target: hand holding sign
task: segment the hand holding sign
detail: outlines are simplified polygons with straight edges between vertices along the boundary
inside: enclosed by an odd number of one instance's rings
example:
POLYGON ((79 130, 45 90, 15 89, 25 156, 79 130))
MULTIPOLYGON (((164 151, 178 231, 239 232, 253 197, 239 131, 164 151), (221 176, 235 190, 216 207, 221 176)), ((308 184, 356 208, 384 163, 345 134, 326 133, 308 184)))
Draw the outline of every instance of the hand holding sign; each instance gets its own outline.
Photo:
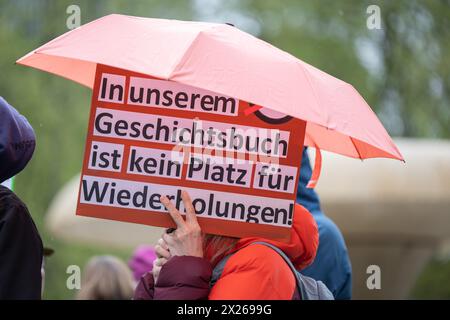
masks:
POLYGON ((163 239, 166 243, 172 257, 173 256, 188 256, 203 257, 203 238, 201 229, 198 223, 194 207, 193 207, 191 199, 186 191, 182 191, 181 195, 186 212, 186 222, 183 218, 180 213, 173 204, 165 195, 160 198, 161 203, 166 207, 171 217, 177 225, 177 229, 173 233, 163 235, 163 239))

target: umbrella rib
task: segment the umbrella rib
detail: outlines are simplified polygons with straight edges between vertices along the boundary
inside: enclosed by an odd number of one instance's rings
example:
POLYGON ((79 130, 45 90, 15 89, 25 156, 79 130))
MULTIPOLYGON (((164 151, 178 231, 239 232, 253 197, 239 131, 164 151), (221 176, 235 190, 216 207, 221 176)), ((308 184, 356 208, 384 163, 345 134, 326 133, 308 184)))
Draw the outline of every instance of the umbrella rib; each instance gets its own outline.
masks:
POLYGON ((167 79, 168 80, 170 80, 178 70, 182 68, 182 67, 185 63, 188 57, 188 55, 190 55, 192 51, 194 46, 200 37, 204 32, 206 30, 200 30, 196 35, 182 55, 181 57, 175 66, 172 70, 167 79))
MULTIPOLYGON (((302 64, 297 61, 297 65, 304 75, 310 88, 317 105, 321 111, 323 109, 321 105, 320 100, 316 91, 312 83, 310 78, 311 76, 308 70, 302 66, 302 64)), ((328 129, 328 122, 327 125, 326 125, 315 122, 313 122, 319 125, 321 125, 328 129)))
POLYGON ((350 140, 352 143, 358 155, 359 159, 363 160, 363 159, 354 141, 353 137, 349 136, 350 140))

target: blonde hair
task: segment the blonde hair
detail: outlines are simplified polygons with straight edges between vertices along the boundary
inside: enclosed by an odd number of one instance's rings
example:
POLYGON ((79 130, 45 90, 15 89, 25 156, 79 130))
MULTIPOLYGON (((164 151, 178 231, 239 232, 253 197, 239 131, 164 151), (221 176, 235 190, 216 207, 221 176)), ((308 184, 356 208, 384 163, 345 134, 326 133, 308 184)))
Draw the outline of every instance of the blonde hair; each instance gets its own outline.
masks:
POLYGON ((126 264, 115 256, 104 255, 106 256, 96 256, 91 258, 85 267, 80 290, 77 295, 77 300, 128 300, 132 298, 134 293, 135 283, 131 272, 126 264))

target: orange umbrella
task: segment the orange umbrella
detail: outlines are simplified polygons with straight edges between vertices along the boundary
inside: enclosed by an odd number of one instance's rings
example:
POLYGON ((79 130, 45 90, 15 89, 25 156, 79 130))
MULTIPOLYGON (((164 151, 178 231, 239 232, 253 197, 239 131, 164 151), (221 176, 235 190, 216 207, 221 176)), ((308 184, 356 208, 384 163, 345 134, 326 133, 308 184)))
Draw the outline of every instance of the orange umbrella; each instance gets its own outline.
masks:
POLYGON ((330 75, 271 45, 230 25, 224 24, 143 18, 113 14, 106 16, 64 34, 17 60, 18 64, 26 65, 65 77, 92 88, 97 64, 103 64, 149 75, 155 77, 201 88, 250 102, 256 106, 248 108, 249 112, 257 112, 262 116, 280 120, 287 115, 307 121, 305 144, 359 159, 382 157, 403 160, 402 156, 383 126, 366 102, 351 85, 330 75))

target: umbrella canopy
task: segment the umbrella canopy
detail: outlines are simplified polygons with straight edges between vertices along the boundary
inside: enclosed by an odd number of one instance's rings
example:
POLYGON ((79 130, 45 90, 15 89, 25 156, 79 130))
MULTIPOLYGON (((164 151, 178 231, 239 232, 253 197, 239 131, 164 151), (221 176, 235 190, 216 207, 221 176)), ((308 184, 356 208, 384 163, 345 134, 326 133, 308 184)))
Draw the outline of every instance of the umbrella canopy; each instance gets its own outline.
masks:
POLYGON ((29 66, 62 76, 92 88, 97 64, 103 64, 197 87, 240 99, 288 115, 307 121, 305 144, 355 158, 367 158, 382 157, 403 160, 402 156, 378 119, 366 102, 352 86, 255 37, 227 24, 223 24, 144 18, 113 14, 101 18, 64 34, 19 59, 17 63, 29 66))

